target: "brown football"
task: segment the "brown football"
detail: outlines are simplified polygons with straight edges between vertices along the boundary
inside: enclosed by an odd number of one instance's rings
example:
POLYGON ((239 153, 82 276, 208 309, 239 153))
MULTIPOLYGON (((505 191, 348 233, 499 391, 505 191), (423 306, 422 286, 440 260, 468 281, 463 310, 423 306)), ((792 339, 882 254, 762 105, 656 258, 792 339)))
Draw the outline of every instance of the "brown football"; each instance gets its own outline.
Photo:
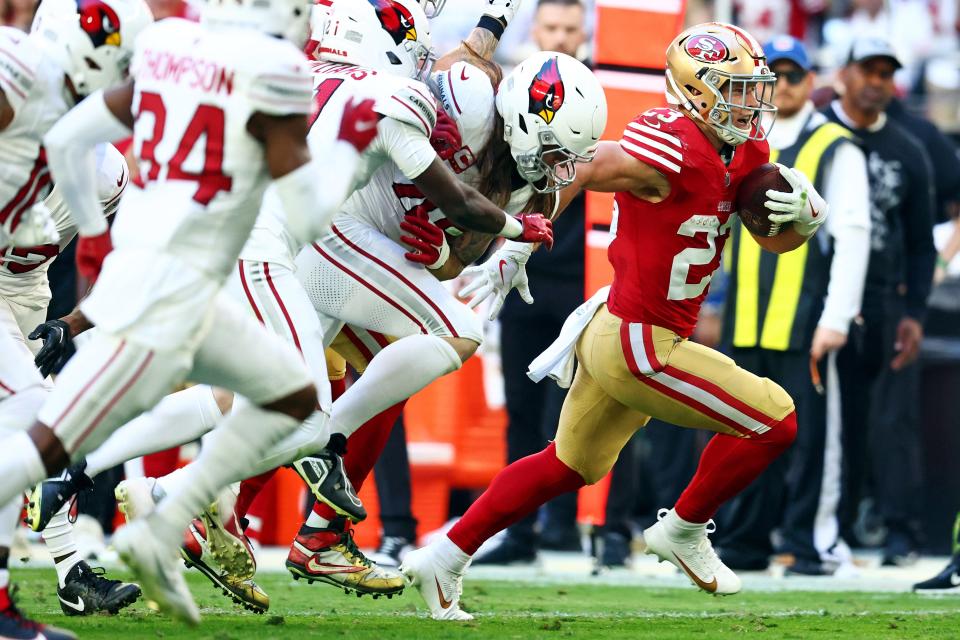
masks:
POLYGON ((768 199, 766 195, 767 190, 785 191, 790 192, 792 188, 773 163, 766 163, 754 169, 742 180, 737 189, 737 210, 744 227, 756 236, 769 237, 778 235, 785 229, 787 225, 779 225, 771 222, 768 217, 772 212, 766 208, 765 203, 768 199))

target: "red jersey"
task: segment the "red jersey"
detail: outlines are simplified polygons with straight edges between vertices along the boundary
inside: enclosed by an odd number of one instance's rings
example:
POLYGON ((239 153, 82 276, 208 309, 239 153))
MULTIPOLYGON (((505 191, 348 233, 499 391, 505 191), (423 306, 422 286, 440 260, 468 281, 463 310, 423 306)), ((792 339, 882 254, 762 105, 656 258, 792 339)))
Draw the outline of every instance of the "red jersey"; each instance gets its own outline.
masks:
POLYGON ((737 147, 728 166, 705 135, 690 118, 670 107, 647 110, 628 124, 620 143, 621 147, 638 160, 655 168, 669 180, 671 187, 669 198, 659 203, 651 203, 626 192, 616 193, 608 258, 614 269, 614 279, 608 301, 608 309, 623 320, 650 324, 669 329, 687 338, 693 331, 712 276, 720 264, 722 249, 729 234, 737 186, 749 172, 770 159, 767 142, 747 141, 737 147))

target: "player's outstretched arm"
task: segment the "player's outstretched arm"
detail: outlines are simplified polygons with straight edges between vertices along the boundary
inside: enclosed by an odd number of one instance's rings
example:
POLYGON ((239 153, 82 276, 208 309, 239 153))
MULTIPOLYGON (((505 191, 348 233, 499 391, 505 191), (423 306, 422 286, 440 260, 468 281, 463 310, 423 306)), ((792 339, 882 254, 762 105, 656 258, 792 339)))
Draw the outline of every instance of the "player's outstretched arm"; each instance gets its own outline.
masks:
POLYGON ((263 143, 266 163, 284 209, 290 231, 296 240, 308 242, 320 237, 327 229, 333 216, 349 193, 359 161, 360 154, 375 138, 380 115, 373 111, 374 100, 366 100, 359 103, 349 102, 345 108, 338 137, 321 158, 312 160, 307 141, 308 123, 304 115, 273 116, 257 112, 251 118, 248 128, 252 135, 263 143))
POLYGON ((482 194, 472 187, 459 181, 440 158, 436 157, 427 169, 413 180, 422 193, 456 225, 465 229, 496 235, 527 243, 545 242, 551 247, 553 241, 552 224, 540 214, 511 216, 485 198, 482 194))
POLYGON ((654 203, 663 201, 669 196, 671 187, 667 178, 653 167, 638 160, 623 150, 617 142, 606 141, 599 143, 596 154, 591 162, 577 165, 577 174, 574 183, 560 193, 559 211, 562 211, 583 189, 601 192, 629 192, 640 198, 654 203))
POLYGON ((134 91, 133 80, 111 89, 93 93, 58 121, 44 138, 48 163, 56 183, 62 192, 80 236, 77 252, 77 264, 81 275, 92 281, 96 279, 105 256, 111 249, 109 230, 97 192, 97 170, 94 149, 97 144, 128 137, 133 127, 132 103, 134 91))
POLYGON ((520 0, 489 0, 487 9, 481 17, 477 25, 458 47, 440 57, 434 67, 439 70, 447 69, 458 61, 468 61, 475 56, 488 60, 492 59, 503 33, 512 19, 520 4, 520 0))

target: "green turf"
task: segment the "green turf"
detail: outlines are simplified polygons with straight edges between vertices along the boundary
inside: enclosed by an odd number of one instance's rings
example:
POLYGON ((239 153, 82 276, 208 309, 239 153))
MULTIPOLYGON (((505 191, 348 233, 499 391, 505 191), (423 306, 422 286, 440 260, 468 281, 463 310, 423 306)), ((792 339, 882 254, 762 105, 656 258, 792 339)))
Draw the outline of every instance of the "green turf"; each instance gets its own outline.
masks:
POLYGON ((261 586, 273 597, 271 611, 263 617, 244 612, 231 605, 196 572, 187 573, 204 617, 198 630, 190 630, 138 603, 114 617, 63 618, 52 586, 55 580, 52 571, 15 570, 12 577, 20 586, 20 606, 31 615, 75 631, 82 639, 180 638, 223 640, 290 638, 404 639, 463 638, 624 638, 655 637, 660 639, 734 637, 757 633, 766 638, 960 638, 960 598, 919 596, 911 594, 806 592, 750 592, 727 598, 714 598, 690 589, 662 589, 595 585, 551 586, 525 583, 468 581, 464 591, 464 607, 479 616, 469 623, 440 623, 429 620, 419 595, 412 590, 391 600, 359 599, 327 586, 296 583, 281 574, 260 575, 261 586))

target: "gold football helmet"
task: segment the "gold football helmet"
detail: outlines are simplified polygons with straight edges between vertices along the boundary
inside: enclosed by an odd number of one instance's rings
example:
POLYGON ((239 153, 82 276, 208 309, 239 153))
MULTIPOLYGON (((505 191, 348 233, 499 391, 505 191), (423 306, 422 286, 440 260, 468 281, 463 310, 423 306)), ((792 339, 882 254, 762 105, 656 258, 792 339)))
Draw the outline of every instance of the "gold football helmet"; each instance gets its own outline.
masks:
POLYGON ((666 53, 666 90, 668 100, 688 110, 692 116, 709 124, 724 141, 732 145, 738 145, 749 139, 762 140, 767 135, 760 125, 761 114, 766 113, 775 116, 777 109, 772 103, 775 75, 770 71, 761 45, 746 31, 730 24, 712 22, 694 26, 682 32, 670 44, 666 53))

